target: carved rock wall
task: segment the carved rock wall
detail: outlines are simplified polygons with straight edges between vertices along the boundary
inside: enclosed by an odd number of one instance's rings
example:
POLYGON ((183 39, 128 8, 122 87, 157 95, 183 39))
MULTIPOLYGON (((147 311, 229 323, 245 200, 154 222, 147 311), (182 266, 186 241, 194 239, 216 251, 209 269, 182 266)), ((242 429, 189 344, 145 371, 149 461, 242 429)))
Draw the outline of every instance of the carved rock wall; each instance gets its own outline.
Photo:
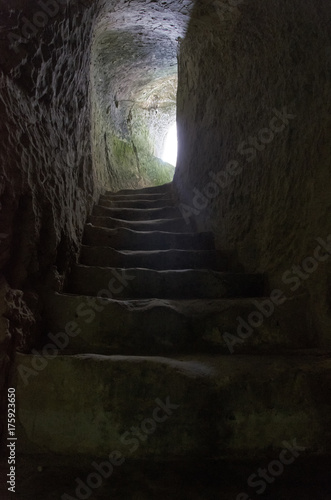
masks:
POLYGON ((331 241, 331 143, 330 84, 331 70, 330 31, 331 7, 323 0, 296 0, 292 2, 252 0, 231 2, 197 1, 185 39, 181 43, 179 58, 178 113, 179 154, 174 181, 183 212, 202 229, 211 229, 216 233, 218 248, 237 252, 237 258, 247 271, 261 271, 269 274, 271 287, 281 288, 286 295, 303 294, 308 298, 312 330, 319 345, 331 346, 331 309, 330 288, 331 256, 323 251, 317 238, 331 241), (313 256, 316 252, 323 261, 313 256))

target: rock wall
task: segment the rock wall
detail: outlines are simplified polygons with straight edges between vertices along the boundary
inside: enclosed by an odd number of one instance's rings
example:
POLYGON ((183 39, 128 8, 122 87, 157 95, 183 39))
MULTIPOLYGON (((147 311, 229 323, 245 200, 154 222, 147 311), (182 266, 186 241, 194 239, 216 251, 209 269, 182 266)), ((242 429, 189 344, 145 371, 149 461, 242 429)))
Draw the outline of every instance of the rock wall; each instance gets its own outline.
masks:
MULTIPOLYGON (((119 91, 123 82, 127 84, 121 99, 126 99, 126 91, 133 87, 141 90, 140 80, 136 78, 137 72, 144 78, 150 68, 147 84, 158 78, 175 74, 177 37, 182 35, 192 0, 180 0, 161 6, 162 1, 91 0, 12 0, 0 0, 0 201, 0 375, 4 385, 0 385, 0 405, 5 404, 2 395, 14 350, 28 351, 42 332, 43 291, 50 288, 61 289, 66 273, 77 256, 86 217, 102 190, 128 186, 129 165, 114 176, 114 144, 103 136, 105 131, 112 132, 107 116, 107 98, 111 98, 114 89, 106 79, 102 99, 97 100, 94 83, 101 70, 90 65, 93 42, 99 33, 100 19, 106 20, 101 27, 105 35, 117 26, 120 35, 132 29, 138 37, 144 32, 143 40, 138 45, 135 36, 131 36, 131 46, 137 57, 126 59, 113 83, 119 91), (150 60, 147 55, 152 46, 155 54, 150 60), (140 63, 145 54, 148 60, 144 68, 140 63)), ((120 39, 119 54, 108 44, 106 52, 117 59, 126 54, 120 39)), ((133 116, 132 131, 138 137, 141 130, 135 131, 139 123, 138 116, 133 116)), ((135 161, 132 147, 129 156, 135 161)))
POLYGON ((184 216, 195 221, 198 228, 214 230, 218 247, 237 253, 237 258, 247 271, 267 272, 271 287, 281 288, 287 296, 301 294, 303 307, 307 300, 316 346, 331 346, 331 257, 321 246, 327 239, 330 253, 331 227, 331 192, 330 143, 331 121, 330 109, 331 95, 330 5, 324 0, 265 1, 217 0, 213 1, 202 0, 196 2, 186 36, 179 47, 178 118, 179 152, 174 182, 184 216))
POLYGON ((10 9, 1 5, 0 78, 0 134, 1 138, 0 157, 0 289, 2 318, 0 325, 1 384, 6 381, 11 358, 15 348, 25 352, 35 343, 41 328, 42 293, 45 286, 61 288, 65 274, 77 254, 86 217, 101 190, 98 171, 93 170, 90 139, 89 66, 90 38, 95 9, 86 2, 74 3, 67 7, 64 2, 49 2, 43 10, 37 2, 13 2, 10 9))

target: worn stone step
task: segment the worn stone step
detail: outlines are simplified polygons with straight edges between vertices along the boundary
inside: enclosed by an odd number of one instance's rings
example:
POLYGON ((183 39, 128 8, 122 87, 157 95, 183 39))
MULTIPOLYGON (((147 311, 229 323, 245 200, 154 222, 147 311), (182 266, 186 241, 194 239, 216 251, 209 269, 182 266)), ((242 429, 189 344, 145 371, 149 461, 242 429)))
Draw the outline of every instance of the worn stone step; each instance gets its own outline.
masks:
POLYGON ((182 217, 179 209, 173 206, 161 208, 142 209, 126 208, 112 208, 106 207, 99 205, 95 205, 93 209, 93 216, 103 216, 126 220, 131 221, 143 221, 161 219, 169 219, 182 217))
POLYGON ((112 217, 90 216, 87 222, 97 227, 106 227, 112 229, 121 227, 131 229, 135 231, 162 231, 171 232, 188 233, 193 232, 193 228, 181 218, 165 219, 159 219, 143 221, 132 221, 110 218, 112 217))
POLYGON ((265 280, 263 275, 255 274, 225 273, 208 270, 173 270, 159 271, 147 269, 131 268, 125 269, 77 265, 73 268, 68 287, 68 291, 75 294, 90 295, 95 296, 99 294, 113 298, 115 293, 116 298, 156 298, 179 299, 203 298, 248 297, 265 296, 265 280))
POLYGON ((91 224, 86 224, 83 239, 83 243, 87 245, 100 246, 108 246, 116 249, 135 250, 152 250, 175 249, 210 250, 214 249, 214 238, 212 233, 172 233, 157 231, 143 232, 141 231, 137 232, 133 230, 125 228, 117 228, 113 229, 96 227, 91 224))
POLYGON ((301 298, 292 298, 281 304, 272 304, 269 298, 212 300, 168 300, 156 299, 123 301, 112 299, 101 300, 91 297, 54 293, 48 297, 44 313, 44 323, 47 334, 44 339, 44 345, 50 343, 57 345, 61 352, 138 355, 170 355, 208 352, 230 354, 253 353, 280 353, 290 349, 307 348, 316 346, 317 341, 308 325, 307 316, 301 298), (80 333, 70 337, 66 332, 72 325, 80 333))
POLYGON ((83 245, 81 250, 80 263, 87 265, 107 267, 130 268, 142 268, 163 270, 172 269, 212 269, 222 271, 229 270, 228 258, 216 251, 170 250, 134 251, 126 250, 118 251, 109 247, 103 247, 83 245))
POLYGON ((56 355, 53 351, 52 357, 16 354, 15 380, 10 383, 16 387, 17 409, 16 434, 17 438, 17 452, 32 453, 40 452, 71 456, 88 455, 92 457, 107 457, 115 450, 121 454, 116 457, 165 459, 178 458, 237 458, 244 459, 265 457, 266 449, 276 460, 283 449, 288 450, 282 455, 288 464, 292 459, 331 453, 330 401, 331 381, 331 355, 319 356, 304 354, 284 356, 183 356, 175 358, 155 357, 83 355, 67 356, 56 355))
POLYGON ((142 194, 158 194, 171 193, 172 191, 172 182, 161 185, 137 189, 125 189, 115 192, 108 191, 104 194, 109 195, 121 195, 142 194))
POLYGON ((140 200, 155 200, 168 199, 172 199, 171 195, 172 194, 167 192, 159 193, 137 193, 138 192, 134 191, 133 190, 131 194, 118 194, 114 193, 110 194, 105 194, 101 196, 107 200, 121 200, 125 201, 140 200))
POLYGON ((105 197, 100 197, 99 201, 99 205, 106 207, 113 208, 126 208, 145 209, 162 208, 174 206, 174 203, 172 199, 150 200, 143 199, 139 200, 125 200, 109 199, 105 197))
MULTIPOLYGON (((85 496, 90 495, 90 500, 171 500, 248 500, 258 498, 253 494, 263 486, 268 493, 261 498, 271 500, 330 500, 330 476, 331 460, 329 456, 288 457, 289 467, 284 464, 284 470, 279 479, 272 474, 267 476, 271 483, 261 479, 256 484, 254 490, 247 482, 248 478, 262 467, 268 467, 275 459, 275 451, 266 451, 265 455, 254 460, 202 460, 198 458, 167 461, 125 459, 121 467, 115 466, 113 471, 109 469, 110 477, 96 489, 86 486, 85 496)), ((80 478, 85 485, 91 477, 91 460, 85 456, 70 460, 51 454, 39 456, 19 457, 17 463, 17 486, 16 497, 20 500, 65 500, 64 491, 68 494, 67 500, 75 500, 84 496, 75 478, 80 478)), ((6 477, 8 464, 3 463, 4 477, 6 477)), ((10 500, 4 490, 3 500, 10 500)))

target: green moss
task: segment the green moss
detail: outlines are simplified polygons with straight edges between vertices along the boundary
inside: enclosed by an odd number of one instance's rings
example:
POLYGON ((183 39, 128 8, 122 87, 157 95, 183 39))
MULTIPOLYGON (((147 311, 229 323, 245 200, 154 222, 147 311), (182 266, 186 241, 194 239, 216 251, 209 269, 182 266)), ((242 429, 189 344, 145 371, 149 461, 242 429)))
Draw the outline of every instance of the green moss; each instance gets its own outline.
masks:
POLYGON ((145 157, 141 167, 141 171, 144 178, 149 180, 152 185, 161 185, 172 181, 174 174, 175 168, 171 165, 153 156, 145 157))
POLYGON ((112 136, 108 144, 109 155, 109 159, 116 170, 123 180, 133 186, 138 184, 147 186, 164 184, 172 181, 174 174, 174 167, 150 154, 148 150, 142 148, 142 144, 134 149, 133 144, 120 139, 116 136, 112 136))
POLYGON ((137 163, 137 159, 134 150, 132 146, 129 142, 122 140, 115 136, 111 136, 108 144, 109 150, 109 157, 110 161, 120 176, 123 184, 126 183, 132 184, 133 188, 135 184, 138 184, 141 179, 137 163))

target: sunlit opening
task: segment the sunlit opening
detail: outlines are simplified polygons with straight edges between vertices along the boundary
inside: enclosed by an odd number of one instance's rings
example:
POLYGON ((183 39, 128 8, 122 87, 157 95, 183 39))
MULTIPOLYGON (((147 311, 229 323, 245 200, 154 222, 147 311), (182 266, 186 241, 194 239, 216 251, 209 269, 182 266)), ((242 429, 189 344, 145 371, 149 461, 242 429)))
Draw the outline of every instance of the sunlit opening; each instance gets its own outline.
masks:
POLYGON ((174 166, 176 166, 177 158, 177 127, 175 122, 169 129, 165 139, 162 157, 162 160, 174 166))

